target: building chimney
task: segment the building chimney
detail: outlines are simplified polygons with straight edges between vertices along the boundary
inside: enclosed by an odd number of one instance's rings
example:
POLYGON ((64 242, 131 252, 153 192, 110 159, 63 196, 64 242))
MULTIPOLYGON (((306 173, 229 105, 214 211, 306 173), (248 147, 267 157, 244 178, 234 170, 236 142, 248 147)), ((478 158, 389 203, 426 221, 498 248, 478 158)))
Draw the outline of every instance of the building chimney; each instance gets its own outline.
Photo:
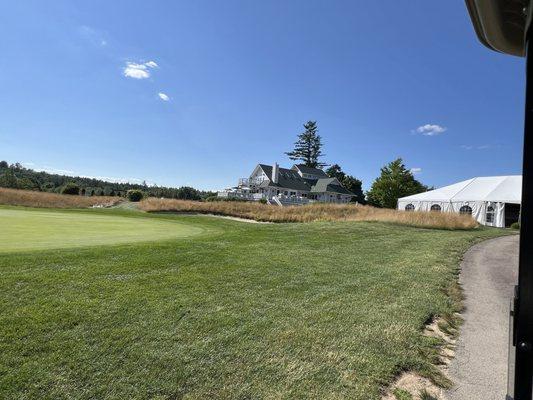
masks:
POLYGON ((272 170, 272 182, 277 184, 279 181, 279 165, 276 163, 274 163, 272 170))

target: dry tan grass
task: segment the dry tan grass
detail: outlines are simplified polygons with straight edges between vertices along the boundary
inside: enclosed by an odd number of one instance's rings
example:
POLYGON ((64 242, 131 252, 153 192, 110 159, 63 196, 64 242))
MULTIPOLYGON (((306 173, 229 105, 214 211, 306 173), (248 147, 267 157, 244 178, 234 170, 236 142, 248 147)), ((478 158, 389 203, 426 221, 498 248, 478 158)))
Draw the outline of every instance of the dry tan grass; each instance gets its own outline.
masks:
POLYGON ((303 222, 326 221, 379 221, 396 223, 409 226, 446 229, 472 229, 478 227, 478 223, 470 217, 451 213, 421 212, 408 212, 351 204, 314 204, 303 206, 295 206, 281 207, 249 202, 204 202, 149 198, 140 202, 139 208, 145 211, 152 212, 162 211, 190 213, 201 213, 221 215, 271 222, 303 222))
POLYGON ((70 195, 65 195, 53 193, 30 191, 4 188, 0 188, 0 204, 9 205, 33 207, 52 208, 84 208, 96 206, 111 206, 123 200, 119 197, 97 196, 90 197, 70 195))

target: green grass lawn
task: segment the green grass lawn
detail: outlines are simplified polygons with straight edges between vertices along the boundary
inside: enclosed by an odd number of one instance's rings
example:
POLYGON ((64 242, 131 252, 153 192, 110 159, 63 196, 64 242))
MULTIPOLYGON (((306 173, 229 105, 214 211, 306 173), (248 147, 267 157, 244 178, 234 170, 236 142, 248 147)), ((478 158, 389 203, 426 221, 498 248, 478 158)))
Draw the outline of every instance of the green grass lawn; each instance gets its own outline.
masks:
POLYGON ((402 369, 414 369, 430 375, 436 342, 421 335, 421 328, 430 315, 451 312, 453 303, 444 292, 453 282, 459 257, 474 241, 502 234, 500 230, 444 231, 410 228, 380 223, 251 224, 199 216, 147 215, 105 210, 66 211, 47 216, 43 212, 3 210, 0 214, 1 230, 15 231, 16 241, 2 232, 0 263, 0 399, 272 399, 283 398, 350 399, 377 400, 381 389, 402 369), (33 242, 36 248, 105 243, 116 245, 29 251, 33 242), (132 230, 141 230, 131 240, 165 239, 117 245, 132 230), (16 242, 28 241, 23 249, 16 242), (99 224, 99 230, 86 225, 99 224))
POLYGON ((6 252, 30 250, 42 250, 54 248, 63 248, 149 241, 174 238, 180 238, 201 233, 203 229, 198 226, 172 221, 149 218, 133 218, 122 215, 108 215, 96 212, 88 213, 42 210, 26 210, 18 208, 0 208, 0 219, 2 226, 0 230, 0 252, 6 252))

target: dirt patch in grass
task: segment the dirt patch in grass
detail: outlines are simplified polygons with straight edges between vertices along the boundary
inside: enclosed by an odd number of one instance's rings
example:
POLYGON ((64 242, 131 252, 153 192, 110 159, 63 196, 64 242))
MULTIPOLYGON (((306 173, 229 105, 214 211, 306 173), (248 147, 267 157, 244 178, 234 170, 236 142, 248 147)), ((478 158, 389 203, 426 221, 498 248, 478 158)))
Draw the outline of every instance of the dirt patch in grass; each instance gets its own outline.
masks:
POLYGON ((354 204, 330 204, 318 203, 302 206, 294 206, 282 207, 250 202, 204 202, 169 199, 148 198, 140 202, 139 209, 149 212, 157 212, 161 211, 214 214, 266 222, 310 222, 325 221, 329 222, 336 221, 373 221, 390 222, 414 227, 433 228, 455 230, 459 229, 466 230, 478 227, 478 223, 469 216, 447 213, 425 212, 407 212, 395 210, 378 208, 354 204))
POLYGON ((451 382, 448 377, 448 365, 455 355, 457 330, 444 318, 435 318, 425 328, 423 332, 424 336, 437 339, 440 344, 438 347, 438 357, 435 361, 436 365, 435 371, 427 377, 412 371, 403 372, 392 384, 382 398, 382 400, 401 400, 405 399, 422 400, 430 399, 439 400, 446 400, 445 395, 445 389, 451 386, 451 382))

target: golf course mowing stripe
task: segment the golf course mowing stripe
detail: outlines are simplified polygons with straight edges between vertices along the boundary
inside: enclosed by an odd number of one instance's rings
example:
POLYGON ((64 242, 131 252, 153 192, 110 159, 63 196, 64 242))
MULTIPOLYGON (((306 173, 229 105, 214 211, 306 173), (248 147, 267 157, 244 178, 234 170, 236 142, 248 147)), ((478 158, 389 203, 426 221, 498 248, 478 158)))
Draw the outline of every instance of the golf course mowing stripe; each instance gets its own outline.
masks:
POLYGON ((24 251, 54 249, 102 245, 122 244, 132 242, 151 241, 190 237, 204 232, 204 228, 181 222, 152 218, 135 218, 117 215, 92 214, 87 212, 68 212, 10 209, 0 209, 0 253, 24 251))

